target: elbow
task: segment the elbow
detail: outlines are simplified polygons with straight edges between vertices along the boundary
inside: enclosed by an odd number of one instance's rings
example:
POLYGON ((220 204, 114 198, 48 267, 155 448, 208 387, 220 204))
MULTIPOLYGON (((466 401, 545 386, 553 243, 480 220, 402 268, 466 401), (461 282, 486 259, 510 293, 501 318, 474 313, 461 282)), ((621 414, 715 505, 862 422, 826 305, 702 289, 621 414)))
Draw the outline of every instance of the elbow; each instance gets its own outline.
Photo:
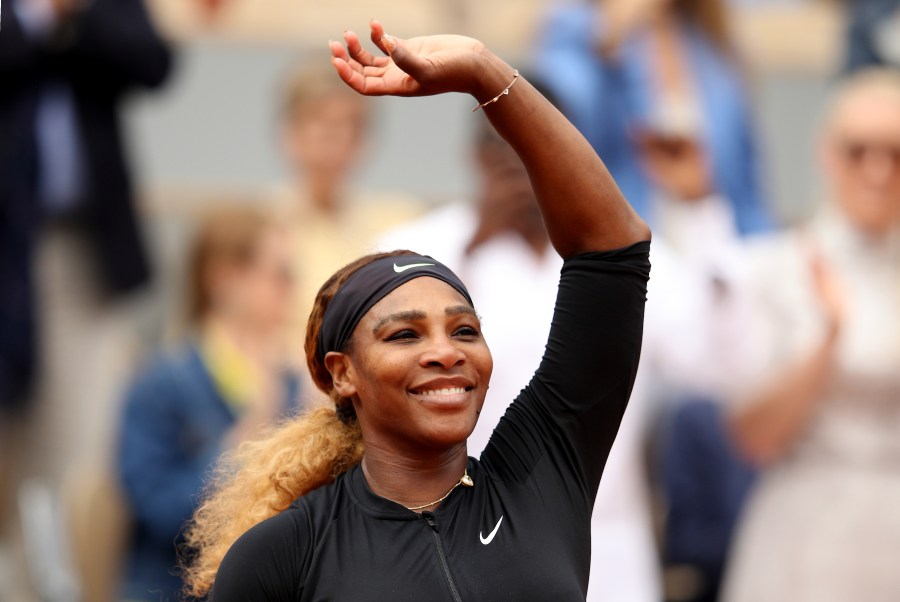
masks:
POLYGON ((625 227, 621 228, 621 234, 615 246, 619 248, 630 246, 638 243, 652 240, 652 230, 646 222, 635 213, 631 217, 626 223, 625 227))
POLYGON ((636 214, 626 221, 618 223, 615 228, 603 227, 605 224, 597 224, 586 235, 573 237, 550 236, 556 250, 563 259, 567 259, 578 254, 627 248, 641 242, 650 241, 652 236, 651 230, 647 224, 636 214))
POLYGON ((635 237, 634 242, 648 241, 652 240, 652 231, 648 224, 641 218, 636 216, 634 221, 636 222, 632 226, 632 230, 635 237))

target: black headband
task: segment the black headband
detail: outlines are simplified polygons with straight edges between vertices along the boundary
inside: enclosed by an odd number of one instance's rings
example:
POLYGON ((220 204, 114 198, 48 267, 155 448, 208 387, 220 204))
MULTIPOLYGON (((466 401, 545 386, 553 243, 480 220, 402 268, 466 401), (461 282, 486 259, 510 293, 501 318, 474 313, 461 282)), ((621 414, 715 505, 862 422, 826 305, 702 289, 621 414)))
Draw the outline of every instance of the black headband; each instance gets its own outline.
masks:
POLYGON ((352 335, 355 328, 362 318, 375 304, 401 285, 413 279, 426 276, 438 279, 448 284, 464 296, 470 305, 474 305, 464 284, 450 269, 428 256, 416 255, 400 255, 386 257, 375 261, 359 269, 350 276, 337 292, 326 309, 318 336, 318 354, 321 361, 329 351, 341 351, 352 335))

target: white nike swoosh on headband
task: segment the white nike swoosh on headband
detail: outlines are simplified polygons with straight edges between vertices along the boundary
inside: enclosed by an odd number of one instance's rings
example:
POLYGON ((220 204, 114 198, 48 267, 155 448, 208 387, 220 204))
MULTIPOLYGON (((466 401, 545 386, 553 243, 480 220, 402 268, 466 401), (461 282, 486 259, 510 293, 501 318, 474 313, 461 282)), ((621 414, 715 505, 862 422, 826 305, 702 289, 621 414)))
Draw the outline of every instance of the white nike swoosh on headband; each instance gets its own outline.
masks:
POLYGON ((480 531, 479 536, 480 541, 483 545, 487 545, 491 543, 498 531, 503 519, 502 514, 493 530, 489 534, 486 538, 480 531))
POLYGON ((410 269, 418 267, 434 266, 436 264, 430 263, 416 263, 410 264, 403 266, 399 266, 394 262, 393 268, 396 273, 401 273, 410 269))

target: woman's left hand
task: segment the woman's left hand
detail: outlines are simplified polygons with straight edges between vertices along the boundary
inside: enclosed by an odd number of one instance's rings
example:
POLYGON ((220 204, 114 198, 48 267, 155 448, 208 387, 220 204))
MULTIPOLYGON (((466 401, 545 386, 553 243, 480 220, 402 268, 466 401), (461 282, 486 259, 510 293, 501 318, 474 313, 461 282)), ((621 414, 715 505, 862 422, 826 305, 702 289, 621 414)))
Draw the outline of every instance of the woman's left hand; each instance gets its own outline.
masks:
POLYGON ((364 95, 424 96, 452 92, 468 93, 480 99, 482 90, 479 76, 487 53, 483 44, 475 39, 454 35, 423 36, 404 40, 384 34, 383 26, 377 21, 370 22, 372 42, 388 56, 378 58, 362 48, 359 38, 354 32, 345 32, 344 37, 347 47, 337 42, 331 42, 332 61, 340 76, 349 86, 364 95))

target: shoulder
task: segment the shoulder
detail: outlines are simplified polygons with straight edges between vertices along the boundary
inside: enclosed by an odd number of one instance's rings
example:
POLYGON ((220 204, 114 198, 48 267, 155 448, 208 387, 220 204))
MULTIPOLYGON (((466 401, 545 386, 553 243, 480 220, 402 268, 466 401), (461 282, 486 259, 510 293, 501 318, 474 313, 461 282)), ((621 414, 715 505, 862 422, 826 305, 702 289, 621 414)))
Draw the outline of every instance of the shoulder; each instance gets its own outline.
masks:
POLYGON ((287 509, 259 523, 250 529, 235 542, 228 554, 239 557, 248 554, 263 553, 267 556, 273 555, 273 550, 282 551, 289 550, 300 551, 302 541, 307 541, 312 531, 310 523, 311 514, 306 506, 301 503, 295 503, 287 509))
POLYGON ((231 600, 293 600, 303 579, 302 568, 308 555, 310 538, 309 515, 296 505, 261 522, 246 532, 234 543, 225 556, 215 578, 212 599, 216 602, 227 602, 231 600))
POLYGON ((228 551, 219 569, 214 586, 215 602, 235 600, 294 600, 305 582, 315 550, 326 536, 339 508, 340 477, 338 482, 323 486, 299 498, 287 509, 257 524, 241 536, 228 551))
POLYGON ((132 403, 147 397, 160 397, 161 402, 171 398, 172 394, 177 393, 180 384, 187 378, 200 377, 203 372, 203 365, 195 346, 191 344, 183 344, 173 348, 162 350, 147 359, 136 375, 129 390, 128 401, 132 403), (158 396, 163 392, 167 394, 163 396, 158 396))

